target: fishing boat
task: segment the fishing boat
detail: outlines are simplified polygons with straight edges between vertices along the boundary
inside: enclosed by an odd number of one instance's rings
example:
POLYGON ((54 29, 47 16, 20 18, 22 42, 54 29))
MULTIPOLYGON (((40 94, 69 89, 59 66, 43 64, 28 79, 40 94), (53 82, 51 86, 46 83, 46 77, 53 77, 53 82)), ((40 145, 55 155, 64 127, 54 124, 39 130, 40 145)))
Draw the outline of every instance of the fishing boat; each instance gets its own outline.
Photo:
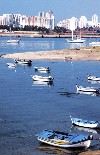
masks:
POLYGON ((78 86, 76 83, 77 93, 78 91, 87 92, 92 92, 99 93, 99 89, 94 87, 88 87, 78 86))
POLYGON ((44 77, 46 76, 44 76, 32 75, 32 79, 35 81, 50 82, 54 82, 53 81, 54 78, 51 76, 44 77))
POLYGON ((72 118, 70 115, 72 123, 73 124, 81 127, 92 128, 100 128, 100 122, 98 121, 93 121, 85 120, 77 118, 72 118))
POLYGON ((35 71, 46 72, 50 72, 50 68, 48 67, 34 67, 35 69, 35 71))
POLYGON ((72 39, 71 40, 67 40, 68 43, 84 43, 86 41, 83 39, 81 39, 81 34, 79 39, 78 36, 75 40, 73 37, 73 29, 72 31, 72 39))
POLYGON ((16 66, 16 64, 12 63, 7 63, 7 66, 10 68, 15 68, 16 66))
POLYGON ((96 81, 100 81, 100 78, 96 76, 94 76, 88 75, 88 80, 96 81))
POLYGON ((64 132, 49 130, 46 129, 44 130, 38 134, 36 134, 37 138, 39 141, 53 146, 65 148, 88 148, 90 146, 91 142, 91 141, 93 138, 93 136, 91 135, 74 134, 69 134, 64 132))
POLYGON ((14 59, 15 63, 22 64, 32 65, 32 60, 22 59, 15 59, 15 61, 14 59))

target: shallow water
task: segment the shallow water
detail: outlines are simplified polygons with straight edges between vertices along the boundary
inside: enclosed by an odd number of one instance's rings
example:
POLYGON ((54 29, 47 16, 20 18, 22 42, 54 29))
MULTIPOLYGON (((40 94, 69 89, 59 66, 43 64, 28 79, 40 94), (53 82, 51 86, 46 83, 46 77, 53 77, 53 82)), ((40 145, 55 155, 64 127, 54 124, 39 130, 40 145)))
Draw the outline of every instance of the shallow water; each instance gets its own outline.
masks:
MULTIPOLYGON (((79 133, 89 134, 89 133, 93 132, 94 138, 100 137, 100 131, 83 131, 83 129, 73 127, 70 120, 70 116, 77 117, 90 120, 96 120, 100 121, 100 96, 84 94, 77 94, 75 85, 78 84, 84 86, 89 86, 100 87, 99 83, 92 84, 87 81, 87 74, 94 75, 100 77, 100 61, 79 61, 75 62, 57 61, 33 61, 31 67, 19 65, 15 68, 8 68, 6 64, 8 62, 13 62, 13 60, 0 58, 0 111, 0 151, 2 155, 12 155, 10 154, 18 155, 20 154, 25 155, 29 155, 66 154, 66 153, 71 155, 83 151, 81 150, 71 150, 56 148, 46 145, 42 145, 36 140, 35 134, 46 128, 48 129, 64 131, 64 132, 79 133), (45 76, 50 75, 54 77, 54 81, 52 85, 34 83, 31 76, 32 74, 45 75, 45 76), (52 71, 49 73, 45 73, 35 72, 34 66, 49 66, 52 71)), ((3 44, 2 49, 2 53, 9 52, 20 52, 22 49, 18 47, 8 47, 8 45, 4 46, 3 44)), ((86 150, 91 150, 100 149, 100 140, 93 140, 90 147, 86 150)), ((32 50, 27 48, 26 47, 26 43, 24 48, 23 46, 23 51, 32 50)))

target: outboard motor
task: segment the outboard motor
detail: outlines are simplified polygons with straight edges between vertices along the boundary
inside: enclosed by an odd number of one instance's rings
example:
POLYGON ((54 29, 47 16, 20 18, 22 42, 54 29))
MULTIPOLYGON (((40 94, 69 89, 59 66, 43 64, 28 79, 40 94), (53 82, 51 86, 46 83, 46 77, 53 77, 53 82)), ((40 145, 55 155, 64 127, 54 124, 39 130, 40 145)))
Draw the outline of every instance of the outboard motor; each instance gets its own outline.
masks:
POLYGON ((88 137, 89 140, 93 140, 93 135, 91 133, 88 137))

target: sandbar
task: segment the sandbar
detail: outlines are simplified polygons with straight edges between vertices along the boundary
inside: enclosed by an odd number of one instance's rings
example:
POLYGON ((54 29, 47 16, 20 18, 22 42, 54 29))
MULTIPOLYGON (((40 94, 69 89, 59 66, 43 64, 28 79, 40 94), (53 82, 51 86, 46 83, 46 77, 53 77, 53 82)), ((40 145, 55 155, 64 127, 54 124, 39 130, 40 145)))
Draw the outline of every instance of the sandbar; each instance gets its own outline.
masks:
POLYGON ((11 54, 4 54, 0 56, 3 58, 16 59, 20 58, 18 59, 24 59, 39 60, 67 60, 65 61, 69 60, 67 61, 72 60, 74 61, 79 60, 89 60, 94 61, 92 60, 99 61, 100 61, 100 47, 82 47, 84 48, 74 49, 64 49, 60 50, 44 51, 38 51, 28 52, 16 53, 18 52, 11 54))

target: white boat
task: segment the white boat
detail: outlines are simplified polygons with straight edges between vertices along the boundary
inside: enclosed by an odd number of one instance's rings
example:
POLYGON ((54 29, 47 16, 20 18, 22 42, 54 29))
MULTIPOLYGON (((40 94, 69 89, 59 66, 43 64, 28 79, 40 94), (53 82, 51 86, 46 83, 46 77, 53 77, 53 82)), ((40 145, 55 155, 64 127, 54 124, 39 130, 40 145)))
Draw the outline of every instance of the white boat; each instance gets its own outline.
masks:
POLYGON ((78 86, 76 83, 77 93, 78 91, 87 92, 92 92, 99 93, 99 89, 94 87, 88 87, 78 86))
POLYGON ((34 67, 35 69, 35 71, 46 72, 50 72, 50 68, 48 67, 34 67))
POLYGON ((91 135, 74 134, 70 134, 62 132, 49 130, 46 129, 44 130, 38 134, 36 134, 37 138, 39 141, 53 146, 65 148, 88 148, 90 146, 91 142, 91 141, 93 138, 93 136, 91 135))
POLYGON ((16 64, 12 63, 7 63, 7 66, 11 68, 15 68, 16 66, 16 64))
POLYGON ((32 79, 35 81, 50 82, 53 82, 54 78, 50 76, 45 77, 45 76, 32 75, 32 79))
POLYGON ((84 43, 85 41, 83 38, 82 40, 80 35, 80 38, 74 39, 73 36, 73 29, 72 31, 72 39, 71 40, 67 40, 68 43, 84 43))
POLYGON ((17 39, 11 39, 11 26, 10 28, 10 39, 6 41, 8 42, 6 43, 19 43, 20 39, 15 40, 17 39))
POLYGON ((89 45, 94 46, 100 46, 100 42, 95 42, 97 41, 89 43, 89 45))
POLYGON ((22 59, 15 59, 15 61, 14 59, 15 63, 22 64, 32 65, 32 60, 22 59))
POLYGON ((19 43, 20 40, 19 40, 9 39, 11 40, 7 40, 7 43, 19 43))
POLYGON ((53 82, 49 82, 39 81, 34 81, 33 79, 33 84, 36 86, 50 86, 54 83, 53 82))
POLYGON ((70 115, 72 123, 73 124, 81 127, 92 128, 100 128, 100 122, 96 121, 93 121, 85 120, 77 118, 72 118, 70 115))
POLYGON ((88 80, 96 81, 100 81, 100 78, 95 76, 88 75, 88 80))

